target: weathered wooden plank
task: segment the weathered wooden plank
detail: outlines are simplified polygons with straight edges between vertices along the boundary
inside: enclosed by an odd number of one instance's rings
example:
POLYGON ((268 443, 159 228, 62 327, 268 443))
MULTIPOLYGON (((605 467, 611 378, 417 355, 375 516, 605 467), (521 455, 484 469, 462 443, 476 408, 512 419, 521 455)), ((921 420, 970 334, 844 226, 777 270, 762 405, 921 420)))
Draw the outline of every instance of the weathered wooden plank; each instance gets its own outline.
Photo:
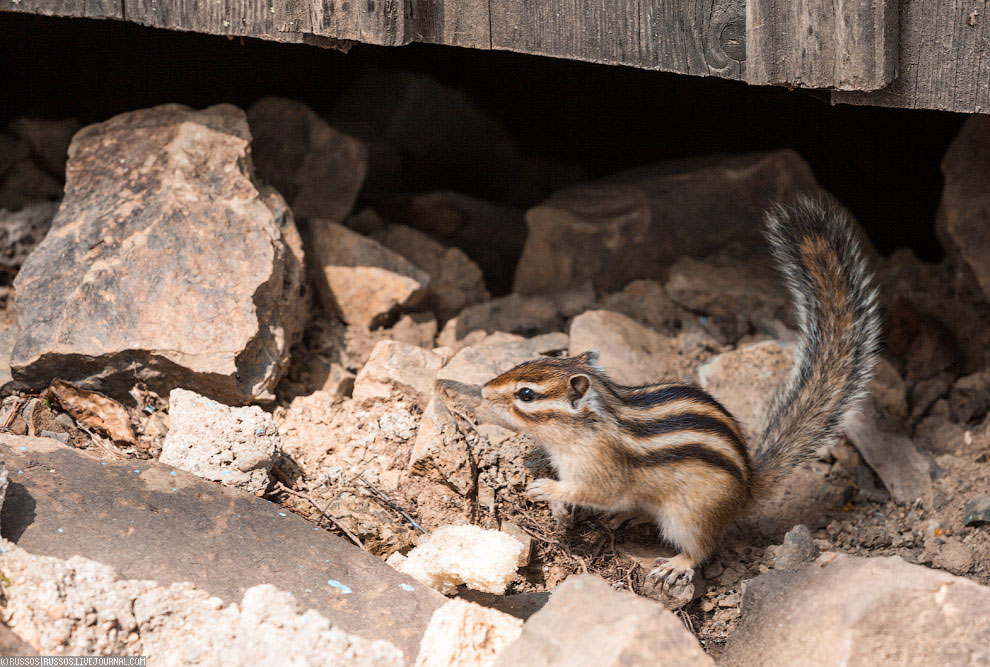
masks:
POLYGON ((50 16, 85 17, 94 18, 122 18, 122 0, 0 0, 0 11, 11 11, 38 14, 50 16))
POLYGON ((964 112, 990 113, 990 5, 982 0, 901 0, 900 41, 901 45, 897 78, 885 89, 870 93, 833 92, 834 103, 843 103, 946 110, 964 112))
POLYGON ((747 82, 758 84, 783 84, 811 88, 829 88, 845 90, 876 90, 889 84, 896 75, 897 52, 897 0, 748 0, 746 14, 747 82))
POLYGON ((125 19, 147 26, 162 28, 232 36, 248 36, 280 41, 303 41, 301 33, 308 32, 308 0, 123 0, 125 19))
POLYGON ((745 0, 539 0, 491 0, 491 48, 610 64, 618 64, 690 74, 740 78, 746 50, 742 44, 745 0))
POLYGON ((366 43, 393 46, 406 44, 412 41, 412 23, 408 19, 411 15, 410 1, 406 0, 311 0, 311 31, 314 35, 359 41, 366 43))
POLYGON ((412 0, 412 22, 414 26, 414 41, 482 49, 490 49, 492 45, 490 16, 488 0, 459 0, 455 2, 450 0, 412 0))

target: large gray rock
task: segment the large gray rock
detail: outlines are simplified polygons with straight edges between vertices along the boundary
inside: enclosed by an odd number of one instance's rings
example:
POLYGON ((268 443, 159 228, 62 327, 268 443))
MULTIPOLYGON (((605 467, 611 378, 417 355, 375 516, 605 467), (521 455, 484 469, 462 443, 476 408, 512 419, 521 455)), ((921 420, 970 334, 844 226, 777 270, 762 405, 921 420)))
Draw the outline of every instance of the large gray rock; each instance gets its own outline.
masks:
POLYGON ((630 593, 615 591, 603 579, 590 575, 573 576, 557 588, 545 606, 527 621, 519 638, 499 653, 496 663, 497 667, 674 667, 709 666, 715 664, 705 653, 696 639, 676 616, 659 605, 630 593))
POLYGON ((119 396, 139 381, 162 393, 178 385, 231 403, 269 398, 288 361, 289 348, 304 325, 305 307, 301 243, 290 212, 277 192, 260 188, 252 181, 248 128, 242 110, 224 104, 196 112, 176 104, 123 114, 79 131, 70 148, 65 196, 48 235, 26 261, 16 280, 20 333, 11 362, 14 378, 40 389, 57 377, 119 396))
POLYGON ((0 454, 13 477, 2 512, 2 535, 33 555, 69 559, 76 555, 112 567, 121 579, 153 580, 164 586, 187 581, 227 604, 240 601, 249 588, 265 583, 291 593, 301 609, 313 609, 329 619, 334 626, 367 639, 384 639, 398 646, 411 661, 433 611, 444 603, 444 598, 344 540, 275 505, 235 489, 223 487, 153 461, 126 461, 100 462, 52 439, 1 435, 0 454))
POLYGON ((990 589, 948 574, 909 564, 897 557, 866 558, 827 553, 811 564, 792 572, 774 571, 746 582, 740 625, 730 638, 719 663, 730 667, 755 665, 789 667, 801 665, 859 667, 878 665, 940 665, 948 667, 990 664, 990 589))
POLYGON ((986 295, 990 299, 990 116, 974 115, 968 119, 944 156, 942 164, 945 186, 936 224, 937 231, 942 242, 959 261, 970 269, 986 295))
POLYGON ((821 192, 808 165, 790 150, 740 156, 681 160, 629 171, 593 183, 576 186, 554 193, 546 202, 526 212, 529 233, 516 273, 515 290, 521 293, 553 292, 590 282, 603 291, 615 291, 634 279, 658 279, 679 256, 703 256, 733 240, 758 238, 767 206, 800 192, 815 194, 821 192))
POLYGON ((397 253, 375 241, 336 223, 322 220, 312 220, 305 227, 310 272, 322 305, 331 312, 338 312, 346 323, 370 328, 383 325, 400 310, 417 307, 423 303, 431 276, 397 253))
POLYGON ((367 150, 362 142, 334 129, 304 103, 284 98, 266 97, 254 103, 246 113, 252 136, 252 154, 260 177, 275 187, 291 205, 295 215, 300 218, 318 218, 340 223, 353 207, 367 171, 367 150))

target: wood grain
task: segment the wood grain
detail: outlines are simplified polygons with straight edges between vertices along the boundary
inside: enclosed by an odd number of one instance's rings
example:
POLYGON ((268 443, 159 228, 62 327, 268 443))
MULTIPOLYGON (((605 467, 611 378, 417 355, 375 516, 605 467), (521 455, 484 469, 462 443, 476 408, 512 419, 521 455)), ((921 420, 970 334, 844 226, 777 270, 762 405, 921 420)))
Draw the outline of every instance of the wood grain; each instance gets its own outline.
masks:
POLYGON ((827 88, 845 90, 876 90, 889 84, 895 78, 898 48, 897 39, 897 0, 748 0, 746 13, 747 81, 756 84, 781 84, 810 88, 827 88))
POLYGON ((746 51, 742 43, 745 0, 574 0, 491 0, 492 48, 608 64, 618 64, 690 74, 741 78, 746 51))
POLYGON ((980 0, 901 0, 900 49, 897 78, 885 89, 870 93, 834 92, 831 99, 836 103, 844 103, 945 110, 963 112, 990 113, 990 4, 980 0))
POLYGON ((122 0, 0 0, 0 11, 9 11, 54 16, 102 18, 123 18, 122 11, 122 0))

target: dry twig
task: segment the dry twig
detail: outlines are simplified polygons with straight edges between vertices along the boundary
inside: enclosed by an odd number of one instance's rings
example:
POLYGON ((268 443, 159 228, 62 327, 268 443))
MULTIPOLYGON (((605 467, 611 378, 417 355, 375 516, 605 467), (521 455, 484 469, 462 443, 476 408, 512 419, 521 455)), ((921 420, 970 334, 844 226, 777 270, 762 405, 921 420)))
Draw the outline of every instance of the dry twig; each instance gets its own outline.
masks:
POLYGON ((363 483, 375 494, 373 496, 401 515, 415 528, 422 532, 424 535, 427 531, 407 513, 403 510, 386 494, 380 490, 370 482, 363 477, 363 475, 359 475, 358 479, 363 483))
POLYGON ((335 527, 341 531, 355 544, 360 548, 365 549, 363 543, 336 519, 333 515, 328 512, 329 501, 326 508, 321 508, 319 505, 309 494, 292 489, 281 482, 276 483, 277 488, 289 494, 300 498, 310 503, 321 515, 329 520, 335 527))

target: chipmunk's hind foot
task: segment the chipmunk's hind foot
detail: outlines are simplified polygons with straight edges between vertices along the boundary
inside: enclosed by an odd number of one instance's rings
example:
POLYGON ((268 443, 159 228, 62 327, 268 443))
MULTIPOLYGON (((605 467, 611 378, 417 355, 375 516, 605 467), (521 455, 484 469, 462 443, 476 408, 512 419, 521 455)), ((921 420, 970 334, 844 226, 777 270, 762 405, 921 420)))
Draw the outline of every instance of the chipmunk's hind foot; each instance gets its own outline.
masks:
POLYGON ((659 558, 655 560, 656 567, 648 573, 648 579, 652 581, 661 581, 664 588, 674 586, 680 579, 686 584, 692 581, 695 573, 694 568, 697 563, 685 553, 681 553, 673 557, 667 558, 659 558))

